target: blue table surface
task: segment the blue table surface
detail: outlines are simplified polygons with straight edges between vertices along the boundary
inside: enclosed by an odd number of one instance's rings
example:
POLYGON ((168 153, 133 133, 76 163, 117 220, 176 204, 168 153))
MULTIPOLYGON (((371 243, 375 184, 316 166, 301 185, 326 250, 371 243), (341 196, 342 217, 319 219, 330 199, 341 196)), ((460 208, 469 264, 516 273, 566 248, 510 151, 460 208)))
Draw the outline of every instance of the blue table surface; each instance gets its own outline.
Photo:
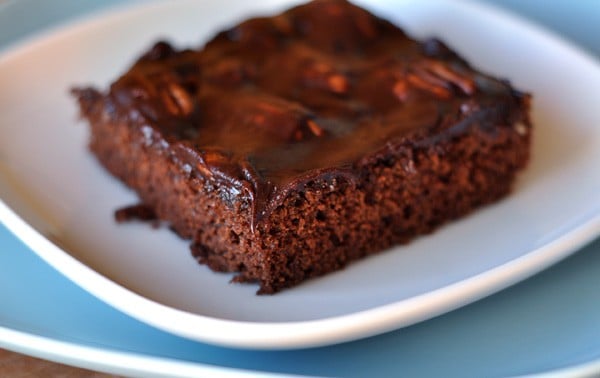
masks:
MULTIPOLYGON (((346 376, 395 376, 400 370, 404 376, 498 376, 530 373, 589 361, 600 357, 600 238, 593 242, 574 255, 536 276, 471 305, 416 325, 375 337, 334 346, 291 351, 248 351, 212 346, 183 339, 161 332, 129 318, 104 304, 71 283, 47 265, 2 226, 0 226, 0 302, 3 308, 14 308, 11 319, 4 319, 0 310, 0 323, 23 324, 23 331, 32 331, 28 325, 36 322, 40 311, 45 311, 45 334, 54 328, 54 337, 63 341, 93 343, 102 348, 121 348, 125 343, 130 351, 145 353, 147 340, 152 340, 154 355, 188 361, 208 362, 215 365, 289 373, 346 376), (64 331, 64 324, 77 324, 94 318, 93 324, 82 327, 84 333, 72 336, 64 331), (24 289, 31 295, 28 301, 13 293, 24 289), (21 280, 22 272, 28 272, 28 281, 21 280), (378 374, 372 374, 376 365, 378 374), (374 350, 378 353, 359 352, 374 350)), ((557 33, 596 57, 600 57, 600 1, 479 0, 508 10, 557 33)), ((0 51, 43 31, 69 20, 120 4, 125 1, 60 0, 48 1, 30 0, 0 1, 0 51)))

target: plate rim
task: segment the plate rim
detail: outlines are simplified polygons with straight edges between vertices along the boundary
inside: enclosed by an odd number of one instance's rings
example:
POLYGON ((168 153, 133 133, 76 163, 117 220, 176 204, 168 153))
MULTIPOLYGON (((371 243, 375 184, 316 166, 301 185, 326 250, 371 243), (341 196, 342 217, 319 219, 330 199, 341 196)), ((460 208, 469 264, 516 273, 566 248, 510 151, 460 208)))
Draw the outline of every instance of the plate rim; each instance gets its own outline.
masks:
POLYGON ((267 378, 308 377, 304 375, 295 375, 214 365, 207 363, 186 361, 168 357, 162 357, 139 353, 92 346, 74 342, 58 340, 28 332, 13 329, 0 325, 0 347, 16 352, 39 358, 95 371, 100 371, 111 374, 148 374, 154 377, 176 377, 187 378, 204 377, 227 378, 248 378, 255 377, 258 373, 267 378))
MULTIPOLYGON (((193 378, 203 376, 208 376, 216 378, 242 378, 259 376, 269 378, 301 378, 310 376, 300 374, 279 373, 267 371, 243 369, 226 366, 213 365, 208 363, 185 361, 170 357, 162 357, 116 349, 87 345, 80 343, 58 340, 28 332, 12 329, 0 324, 0 347, 15 352, 55 362, 111 374, 146 374, 154 377, 193 378)), ((593 358, 580 363, 537 372, 534 376, 542 378, 589 377, 600 372, 600 358, 593 358)))
MULTIPOLYGON (((109 305, 145 323, 180 336, 217 345, 231 346, 255 349, 286 349, 327 345, 374 335, 402 327, 431 318, 499 291, 556 263, 590 241, 600 233, 600 213, 595 210, 586 215, 581 222, 560 237, 531 252, 481 273, 447 286, 407 299, 348 314, 313 320, 280 322, 262 322, 227 320, 179 310, 144 297, 103 276, 50 241, 18 215, 4 200, 0 199, 0 221, 44 260, 73 282, 109 305), (179 320, 171 323, 178 326, 167 326, 154 315, 149 318, 144 314, 157 312, 179 320), (415 307, 428 313, 425 317, 413 308, 415 307), (399 313, 404 313, 404 321, 398 321, 399 313), (421 305, 406 306, 410 301, 421 305), (189 330, 204 329, 200 334, 189 330), (87 276, 85 280, 76 278, 82 275, 87 276), (226 327, 227 332, 222 332, 222 327, 226 327)), ((110 22, 109 17, 126 17, 131 13, 166 3, 153 2, 149 4, 111 7, 97 15, 70 22, 14 44, 0 51, 0 64, 47 41, 86 26, 90 23, 110 22)), ((463 0, 459 4, 487 14, 492 13, 497 17, 503 17, 541 38, 549 39, 557 45, 600 69, 597 61, 585 52, 555 34, 517 16, 491 6, 463 0)), ((447 4, 452 2, 437 0, 447 4)))

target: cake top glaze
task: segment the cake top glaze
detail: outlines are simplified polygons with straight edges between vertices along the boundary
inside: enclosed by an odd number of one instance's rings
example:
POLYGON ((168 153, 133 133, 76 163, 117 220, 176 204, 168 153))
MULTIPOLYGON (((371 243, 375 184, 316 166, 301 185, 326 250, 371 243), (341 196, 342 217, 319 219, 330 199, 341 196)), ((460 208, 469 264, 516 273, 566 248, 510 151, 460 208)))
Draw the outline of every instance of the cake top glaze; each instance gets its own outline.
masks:
MULTIPOLYGON (((529 97, 516 91, 506 82, 478 72, 438 39, 416 42, 393 24, 343 0, 318 0, 291 9, 277 16, 253 18, 218 34, 200 49, 178 51, 165 41, 157 43, 133 65, 131 69, 110 87, 108 99, 119 116, 142 124, 144 143, 166 149, 183 169, 209 180, 218 181, 232 201, 242 196, 250 200, 254 221, 264 218, 287 192, 315 179, 352 181, 361 174, 361 167, 383 158, 391 147, 426 148, 462 134, 467 128, 478 127, 485 131, 499 125, 511 126, 517 119, 524 118, 522 105, 529 97)), ((94 92, 80 92, 80 100, 94 96, 94 92)))

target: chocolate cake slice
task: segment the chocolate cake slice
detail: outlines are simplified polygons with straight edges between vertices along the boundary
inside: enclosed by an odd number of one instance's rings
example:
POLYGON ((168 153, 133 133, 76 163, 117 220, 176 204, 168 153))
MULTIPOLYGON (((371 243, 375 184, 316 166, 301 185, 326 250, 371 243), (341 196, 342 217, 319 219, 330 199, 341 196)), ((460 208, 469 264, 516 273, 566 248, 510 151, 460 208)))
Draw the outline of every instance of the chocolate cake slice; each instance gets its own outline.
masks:
POLYGON ((183 238, 190 239, 193 257, 217 271, 237 272, 235 281, 260 283, 259 293, 271 293, 344 267, 348 263, 429 232, 441 224, 507 195, 517 172, 527 164, 530 146, 529 96, 512 88, 508 82, 480 73, 438 39, 416 42, 393 24, 343 0, 319 0, 289 10, 277 16, 251 19, 220 33, 198 50, 178 50, 165 42, 158 42, 106 91, 89 88, 74 89, 83 116, 91 126, 90 148, 107 170, 138 193, 142 205, 119 212, 119 220, 131 215, 165 221, 183 238))

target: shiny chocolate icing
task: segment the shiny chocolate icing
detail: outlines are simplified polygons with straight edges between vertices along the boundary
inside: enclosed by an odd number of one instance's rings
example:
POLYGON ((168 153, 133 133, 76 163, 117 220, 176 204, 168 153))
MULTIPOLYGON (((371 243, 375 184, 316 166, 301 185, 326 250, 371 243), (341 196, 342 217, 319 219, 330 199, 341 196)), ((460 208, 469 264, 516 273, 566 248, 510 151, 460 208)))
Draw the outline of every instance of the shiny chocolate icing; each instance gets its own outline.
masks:
POLYGON ((365 165, 389 155, 388 151, 404 146, 411 148, 428 148, 475 127, 492 130, 492 126, 509 125, 524 117, 521 104, 526 96, 513 90, 507 83, 477 72, 439 40, 415 41, 393 24, 347 2, 339 0, 320 0, 291 9, 275 17, 253 18, 218 34, 201 49, 177 51, 166 42, 159 42, 110 88, 108 99, 118 115, 140 125, 146 144, 165 149, 184 171, 216 185, 229 203, 241 198, 247 199, 255 223, 264 218, 288 192, 316 179, 357 183, 365 165))

